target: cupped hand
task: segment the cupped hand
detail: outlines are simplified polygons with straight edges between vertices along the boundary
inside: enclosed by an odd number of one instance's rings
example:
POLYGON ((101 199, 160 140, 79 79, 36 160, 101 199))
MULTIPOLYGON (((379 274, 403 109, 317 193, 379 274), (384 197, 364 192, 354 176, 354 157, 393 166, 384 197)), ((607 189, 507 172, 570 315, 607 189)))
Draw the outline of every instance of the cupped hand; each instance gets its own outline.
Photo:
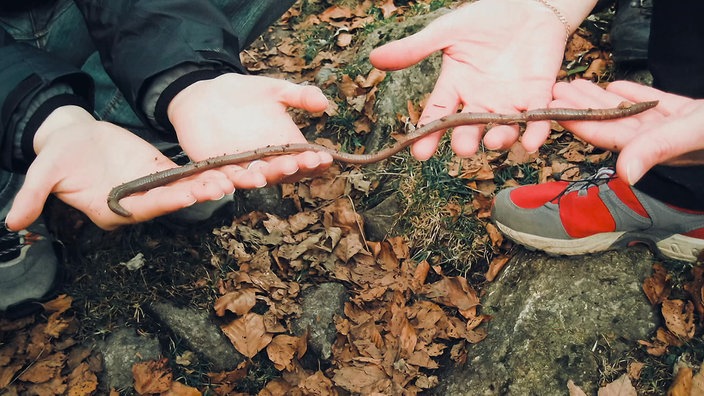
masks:
POLYGON ((570 83, 558 83, 554 88, 555 99, 550 106, 555 107, 586 108, 613 107, 624 101, 636 102, 659 100, 658 106, 645 112, 627 118, 608 121, 578 121, 562 122, 563 126, 582 139, 596 146, 620 153, 617 160, 616 172, 631 184, 635 184, 649 169, 658 164, 678 166, 704 165, 704 100, 697 100, 664 92, 644 85, 626 81, 617 81, 608 85, 605 90, 586 80, 576 80, 570 83))
POLYGON ((124 129, 109 123, 95 120, 90 113, 77 106, 65 106, 54 111, 44 122, 35 136, 34 145, 37 156, 28 169, 24 183, 14 200, 6 219, 7 226, 14 230, 25 228, 38 218, 48 197, 51 192, 64 202, 86 214, 95 224, 104 229, 113 229, 121 225, 149 220, 158 216, 173 212, 198 202, 217 199, 233 191, 234 185, 225 174, 213 170, 143 193, 124 198, 120 203, 132 213, 132 217, 122 217, 112 212, 107 205, 108 192, 115 186, 142 176, 177 166, 173 162, 159 152, 156 148, 124 129))
MULTIPOLYGON (((328 100, 318 87, 301 85, 273 78, 235 74, 225 74, 214 79, 196 82, 179 93, 169 104, 168 116, 176 131, 181 146, 191 159, 197 161, 221 155, 242 152, 268 146, 292 143, 305 143, 306 139, 288 113, 287 108, 296 108, 312 112, 320 112, 327 108, 328 100)), ((246 169, 241 166, 227 166, 220 169, 229 176, 237 188, 262 187, 267 184, 293 181, 322 172, 332 164, 332 157, 327 153, 306 152, 298 154, 278 156, 255 162, 246 169)))
MULTIPOLYGON (((413 65, 438 50, 444 51, 440 74, 418 123, 424 124, 452 113, 461 108, 463 112, 481 112, 514 113, 530 109, 546 107, 551 99, 551 90, 562 61, 565 41, 565 27, 550 9, 536 1, 521 1, 499 0, 474 2, 438 18, 418 33, 375 49, 369 56, 374 67, 386 70, 397 70, 413 65)), ((485 126, 474 125, 453 128, 452 147, 459 156, 469 156, 477 152, 485 126)), ((509 148, 520 136, 516 126, 496 126, 484 135, 484 144, 491 149, 509 148)), ((521 141, 529 152, 536 151, 549 135, 549 121, 529 123, 521 141)), ((433 155, 444 131, 415 142, 411 152, 417 159, 424 160, 433 155)))

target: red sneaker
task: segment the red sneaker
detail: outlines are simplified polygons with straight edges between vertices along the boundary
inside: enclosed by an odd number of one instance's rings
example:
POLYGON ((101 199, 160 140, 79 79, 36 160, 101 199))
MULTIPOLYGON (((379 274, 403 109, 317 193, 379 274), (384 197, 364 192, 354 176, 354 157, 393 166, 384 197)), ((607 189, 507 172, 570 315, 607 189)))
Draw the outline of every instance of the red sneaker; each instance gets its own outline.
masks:
POLYGON ((704 250, 704 212, 698 212, 672 207, 645 194, 630 186, 615 175, 613 169, 603 168, 594 175, 578 181, 571 182, 561 181, 506 189, 497 193, 492 210, 492 218, 497 227, 509 238, 526 247, 560 255, 578 255, 621 248, 637 243, 645 243, 665 257, 695 263, 704 250))

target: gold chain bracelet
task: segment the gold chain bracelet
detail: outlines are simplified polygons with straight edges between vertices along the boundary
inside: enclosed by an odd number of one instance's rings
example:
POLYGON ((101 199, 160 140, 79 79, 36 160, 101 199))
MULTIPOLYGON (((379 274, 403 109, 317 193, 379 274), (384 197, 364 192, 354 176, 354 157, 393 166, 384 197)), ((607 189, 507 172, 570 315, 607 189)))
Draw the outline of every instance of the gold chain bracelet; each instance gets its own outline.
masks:
POLYGON ((534 0, 542 4, 546 7, 551 10, 564 26, 566 34, 565 37, 565 43, 567 43, 571 34, 571 29, 570 25, 568 21, 565 17, 560 10, 546 0, 534 0))

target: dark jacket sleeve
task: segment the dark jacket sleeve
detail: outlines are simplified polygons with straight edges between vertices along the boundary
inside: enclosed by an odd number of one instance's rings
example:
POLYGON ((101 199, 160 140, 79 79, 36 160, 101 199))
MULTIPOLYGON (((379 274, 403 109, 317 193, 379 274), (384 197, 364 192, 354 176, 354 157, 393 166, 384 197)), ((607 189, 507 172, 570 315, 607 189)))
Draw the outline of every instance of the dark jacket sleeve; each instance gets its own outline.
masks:
POLYGON ((0 28, 0 168, 16 172, 24 172, 34 158, 33 139, 37 129, 47 116, 58 107, 65 105, 79 105, 91 111, 93 84, 90 76, 36 48, 16 42, 4 30, 0 28))
POLYGON ((171 129, 166 115, 166 108, 171 99, 182 89, 193 82, 229 72, 245 72, 239 60, 239 41, 225 16, 208 0, 75 0, 85 17, 89 30, 100 53, 104 67, 135 111, 146 122, 152 117, 164 128, 171 129), (154 117, 144 113, 143 101, 146 93, 154 79, 175 68, 186 64, 203 66, 200 70, 190 72, 169 84, 158 99, 154 117))

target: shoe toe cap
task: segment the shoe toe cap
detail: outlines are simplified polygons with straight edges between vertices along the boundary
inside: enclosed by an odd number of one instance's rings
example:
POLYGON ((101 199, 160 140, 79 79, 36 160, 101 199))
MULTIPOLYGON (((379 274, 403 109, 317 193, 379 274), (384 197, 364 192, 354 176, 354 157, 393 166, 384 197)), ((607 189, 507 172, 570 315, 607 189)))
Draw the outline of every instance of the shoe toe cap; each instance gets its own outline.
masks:
POLYGON ((550 203, 534 208, 524 208, 517 205, 511 198, 511 192, 520 187, 505 189, 497 194, 492 207, 492 220, 506 228, 516 232, 549 238, 558 239, 570 239, 562 224, 557 205, 550 203))

